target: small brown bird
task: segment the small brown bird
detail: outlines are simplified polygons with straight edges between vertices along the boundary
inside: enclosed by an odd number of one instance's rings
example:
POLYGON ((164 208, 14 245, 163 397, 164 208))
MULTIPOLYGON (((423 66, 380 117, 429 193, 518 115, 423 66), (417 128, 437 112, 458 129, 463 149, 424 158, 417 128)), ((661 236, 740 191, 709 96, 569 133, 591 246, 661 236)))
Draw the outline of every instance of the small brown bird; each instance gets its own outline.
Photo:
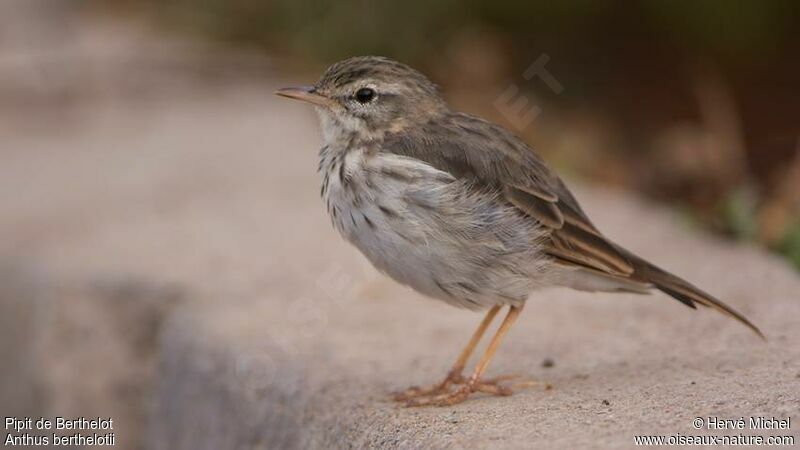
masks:
POLYGON ((476 391, 508 396, 510 389, 482 377, 501 340, 518 317, 531 291, 550 286, 563 286, 586 291, 614 291, 647 293, 656 288, 690 307, 710 306, 740 321, 762 337, 761 332, 741 314, 686 281, 659 268, 610 241, 597 230, 563 182, 527 144, 499 126, 470 115, 450 110, 433 83, 411 67, 386 58, 366 56, 347 59, 331 66, 314 86, 282 88, 275 94, 308 102, 316 106, 324 136, 318 168, 323 178, 321 193, 336 229, 383 273, 423 294, 459 306, 477 310, 488 308, 487 314, 445 379, 429 389, 410 388, 395 397, 410 406, 456 404, 476 391), (507 305, 510 310, 471 375, 466 379, 461 375, 470 356, 500 308, 507 305))

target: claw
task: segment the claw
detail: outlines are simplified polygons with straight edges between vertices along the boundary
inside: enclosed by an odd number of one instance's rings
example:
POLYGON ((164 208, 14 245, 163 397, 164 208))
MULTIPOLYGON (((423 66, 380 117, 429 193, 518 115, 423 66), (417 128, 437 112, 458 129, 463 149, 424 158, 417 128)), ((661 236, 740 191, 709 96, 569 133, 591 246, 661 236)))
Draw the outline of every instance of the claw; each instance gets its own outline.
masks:
POLYGON ((421 388, 417 386, 413 386, 406 389, 407 390, 392 393, 392 397, 394 401, 403 402, 415 398, 436 395, 446 391, 446 387, 441 384, 428 388, 421 388))
POLYGON ((417 386, 413 386, 403 391, 393 393, 392 397, 396 401, 401 402, 405 402, 418 397, 427 397, 439 395, 449 392, 449 386, 452 384, 462 384, 466 382, 466 380, 461 373, 456 373, 450 372, 443 381, 428 388, 421 388, 417 386))
POLYGON ((463 385, 455 391, 432 396, 414 398, 409 400, 405 404, 406 407, 432 406, 451 406, 463 402, 473 392, 477 391, 477 385, 468 384, 463 385))
POLYGON ((496 384, 484 383, 480 383, 474 386, 475 391, 481 392, 494 395, 501 396, 510 396, 513 392, 510 388, 502 386, 496 384))
POLYGON ((499 380, 488 380, 487 382, 479 381, 472 381, 464 383, 457 389, 451 392, 445 389, 428 395, 422 395, 406 399, 405 404, 406 407, 428 406, 448 406, 460 403, 467 399, 470 394, 477 392, 500 396, 508 396, 512 394, 512 389, 498 384, 499 380))

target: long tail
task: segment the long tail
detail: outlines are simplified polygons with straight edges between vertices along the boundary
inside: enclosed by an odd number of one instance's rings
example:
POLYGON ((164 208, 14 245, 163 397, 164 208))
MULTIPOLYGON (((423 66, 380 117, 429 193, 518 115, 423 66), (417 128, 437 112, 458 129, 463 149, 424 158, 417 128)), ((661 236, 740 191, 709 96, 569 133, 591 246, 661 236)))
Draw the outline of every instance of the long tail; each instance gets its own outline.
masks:
POLYGON ((627 251, 621 249, 634 265, 635 272, 631 277, 652 283, 658 289, 695 310, 697 304, 713 308, 725 314, 734 318, 749 328, 761 338, 767 340, 762 332, 744 316, 726 304, 688 282, 662 269, 627 251))

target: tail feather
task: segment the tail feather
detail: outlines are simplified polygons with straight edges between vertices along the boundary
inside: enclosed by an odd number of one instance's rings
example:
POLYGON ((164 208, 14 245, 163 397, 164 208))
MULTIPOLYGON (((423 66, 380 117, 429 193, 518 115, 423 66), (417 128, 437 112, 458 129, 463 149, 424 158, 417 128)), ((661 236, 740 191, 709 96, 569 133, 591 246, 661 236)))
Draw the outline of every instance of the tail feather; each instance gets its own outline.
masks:
POLYGON ((695 310, 697 304, 713 308, 737 320, 749 328, 760 337, 766 340, 762 332, 744 316, 726 304, 688 282, 626 251, 626 255, 634 265, 635 271, 631 277, 650 282, 658 289, 695 310))

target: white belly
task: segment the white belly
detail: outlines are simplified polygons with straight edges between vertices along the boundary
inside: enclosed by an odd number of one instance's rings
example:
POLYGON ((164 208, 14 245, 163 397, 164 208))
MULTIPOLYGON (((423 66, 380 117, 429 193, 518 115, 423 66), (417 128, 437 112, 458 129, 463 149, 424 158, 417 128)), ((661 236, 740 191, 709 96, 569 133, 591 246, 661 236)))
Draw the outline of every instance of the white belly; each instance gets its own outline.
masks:
POLYGON ((538 243, 542 235, 538 228, 512 207, 499 200, 497 193, 472 189, 468 184, 415 159, 381 153, 375 154, 352 150, 343 155, 322 154, 321 169, 324 175, 323 196, 336 229, 365 255, 377 269, 422 293, 457 305, 475 309, 497 304, 519 304, 525 301, 530 292, 544 282, 546 275, 538 243))

